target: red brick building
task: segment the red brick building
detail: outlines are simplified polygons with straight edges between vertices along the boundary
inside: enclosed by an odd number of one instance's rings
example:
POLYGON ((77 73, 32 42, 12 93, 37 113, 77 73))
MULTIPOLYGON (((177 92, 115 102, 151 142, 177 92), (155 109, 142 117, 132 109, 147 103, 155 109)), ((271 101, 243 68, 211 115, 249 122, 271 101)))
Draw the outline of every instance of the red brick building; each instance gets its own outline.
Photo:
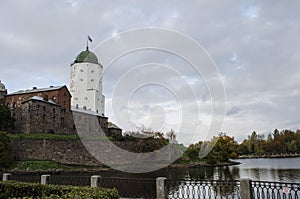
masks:
POLYGON ((7 105, 11 108, 16 108, 21 106, 23 102, 30 100, 32 98, 36 97, 40 97, 44 99, 46 101, 53 102, 58 105, 59 105, 67 110, 71 110, 71 95, 67 87, 65 86, 57 86, 55 87, 51 86, 47 88, 41 88, 39 89, 35 87, 34 86, 32 90, 23 90, 8 94, 6 97, 6 101, 7 105))

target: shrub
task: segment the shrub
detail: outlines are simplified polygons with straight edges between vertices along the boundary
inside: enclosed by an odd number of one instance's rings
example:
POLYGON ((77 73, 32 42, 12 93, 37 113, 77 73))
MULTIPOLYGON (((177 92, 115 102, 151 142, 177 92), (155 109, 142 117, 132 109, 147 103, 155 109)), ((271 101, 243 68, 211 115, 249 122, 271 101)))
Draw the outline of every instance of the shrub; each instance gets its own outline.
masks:
POLYGON ((0 169, 9 167, 13 162, 14 155, 13 154, 11 146, 11 141, 10 139, 5 132, 0 132, 0 169))
POLYGON ((11 113, 9 108, 5 103, 4 99, 0 99, 0 130, 5 131, 11 131, 14 125, 14 120, 11 116, 11 113))
POLYGON ((29 183, 10 181, 0 182, 0 198, 37 198, 58 199, 60 198, 65 199, 73 198, 84 199, 98 199, 102 198, 109 199, 115 199, 119 198, 118 193, 116 189, 93 188, 87 187, 77 187, 69 186, 49 185, 45 185, 33 183, 29 183))

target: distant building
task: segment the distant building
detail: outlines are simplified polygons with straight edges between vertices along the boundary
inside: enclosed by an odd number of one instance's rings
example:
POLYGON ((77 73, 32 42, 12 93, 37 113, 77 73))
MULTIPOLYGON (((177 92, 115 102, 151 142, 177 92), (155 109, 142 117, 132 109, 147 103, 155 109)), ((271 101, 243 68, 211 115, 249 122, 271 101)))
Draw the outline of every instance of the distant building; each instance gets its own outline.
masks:
POLYGON ((116 135, 120 135, 121 137, 122 133, 122 129, 120 128, 115 124, 111 122, 108 122, 108 131, 107 136, 110 136, 114 134, 116 135))
POLYGON ((1 81, 0 79, 0 99, 5 99, 5 98, 7 94, 7 88, 6 90, 5 86, 1 81))

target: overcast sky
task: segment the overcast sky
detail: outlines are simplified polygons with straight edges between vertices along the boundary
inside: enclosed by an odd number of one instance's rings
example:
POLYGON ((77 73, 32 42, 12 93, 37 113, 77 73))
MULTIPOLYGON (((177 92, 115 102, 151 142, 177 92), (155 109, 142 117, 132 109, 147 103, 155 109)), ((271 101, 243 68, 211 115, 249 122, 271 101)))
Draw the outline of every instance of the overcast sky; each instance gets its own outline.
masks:
MULTIPOLYGON (((212 0, 203 1, 139 0, 131 1, 127 0, 111 1, 81 0, 42 0, 30 0, 24 1, 12 0, 1 2, 0 13, 0 61, 0 79, 6 86, 9 92, 35 87, 47 87, 51 85, 69 85, 70 71, 70 65, 79 52, 84 50, 88 33, 93 39, 92 49, 109 37, 134 28, 155 27, 173 29, 191 37, 205 48, 217 66, 223 81, 226 94, 226 116, 222 130, 240 141, 253 131, 266 134, 276 129, 295 129, 300 128, 300 31, 300 1, 296 0, 284 1, 251 1, 229 0, 224 1, 212 0)), ((130 110, 131 119, 156 130, 174 128, 176 131, 180 115, 179 107, 172 93, 157 85, 140 88, 133 96, 128 105, 115 108, 114 114, 122 115, 124 111, 130 110), (164 125, 160 122, 167 119, 164 125), (149 114, 152 118, 149 123, 149 114)), ((112 114, 111 101, 122 99, 122 92, 112 95, 112 80, 117 81, 121 76, 122 68, 131 68, 141 64, 158 63, 176 68, 189 67, 187 63, 175 56, 164 52, 157 52, 153 50, 137 52, 123 57, 113 64, 111 71, 104 75, 104 95, 106 95, 106 115, 126 130, 134 127, 124 125, 112 114)), ((210 99, 208 90, 203 79, 194 79, 190 75, 194 89, 198 88, 199 99, 196 103, 201 104, 200 112, 198 118, 191 119, 192 124, 207 126, 210 122, 210 99)), ((147 73, 147 77, 156 77, 160 74, 152 64, 142 71, 147 73)), ((178 135, 179 141, 185 142, 187 137, 192 136, 187 124, 185 131, 178 135)), ((182 82, 175 78, 170 78, 168 82, 173 82, 171 86, 180 87, 182 82)), ((180 105, 187 108, 192 104, 187 97, 180 105)), ((101 55, 97 55, 101 63, 101 55)), ((127 79, 129 88, 131 81, 127 79)))

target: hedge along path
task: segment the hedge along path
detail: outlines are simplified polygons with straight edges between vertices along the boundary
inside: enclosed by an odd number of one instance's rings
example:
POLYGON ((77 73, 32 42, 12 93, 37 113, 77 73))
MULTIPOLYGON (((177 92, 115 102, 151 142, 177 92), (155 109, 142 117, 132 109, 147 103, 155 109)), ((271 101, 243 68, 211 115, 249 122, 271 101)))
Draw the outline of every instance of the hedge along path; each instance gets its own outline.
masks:
POLYGON ((92 199, 115 199, 119 198, 118 191, 115 189, 111 189, 95 187, 96 188, 86 187, 65 186, 53 185, 44 185, 36 183, 29 183, 10 181, 2 181, 0 184, 0 198, 34 198, 59 199, 57 198, 67 199, 72 198, 83 199, 87 198, 92 199))

